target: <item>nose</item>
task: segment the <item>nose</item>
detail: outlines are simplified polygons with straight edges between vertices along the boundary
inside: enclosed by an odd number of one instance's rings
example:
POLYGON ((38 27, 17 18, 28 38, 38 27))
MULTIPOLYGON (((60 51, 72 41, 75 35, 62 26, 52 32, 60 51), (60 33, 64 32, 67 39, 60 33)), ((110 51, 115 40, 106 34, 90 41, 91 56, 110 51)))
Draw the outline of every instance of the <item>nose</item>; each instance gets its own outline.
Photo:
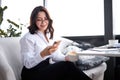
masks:
POLYGON ((41 23, 41 24, 46 23, 46 20, 42 20, 41 23))

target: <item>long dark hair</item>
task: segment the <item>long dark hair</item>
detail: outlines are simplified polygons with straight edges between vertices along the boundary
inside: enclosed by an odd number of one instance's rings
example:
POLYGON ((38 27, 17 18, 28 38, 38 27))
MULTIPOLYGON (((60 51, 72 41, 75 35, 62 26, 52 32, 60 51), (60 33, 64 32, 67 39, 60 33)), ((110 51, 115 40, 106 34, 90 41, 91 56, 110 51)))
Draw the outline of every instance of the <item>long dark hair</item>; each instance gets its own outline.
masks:
POLYGON ((51 19, 49 14, 46 8, 42 6, 38 6, 34 8, 31 14, 30 19, 30 25, 28 27, 30 33, 32 34, 36 33, 36 32, 38 29, 37 25, 36 27, 36 22, 37 16, 40 11, 44 11, 49 22, 47 29, 46 29, 44 34, 47 35, 45 34, 50 33, 50 39, 54 38, 53 37, 54 29, 52 25, 53 22, 52 19, 51 19))

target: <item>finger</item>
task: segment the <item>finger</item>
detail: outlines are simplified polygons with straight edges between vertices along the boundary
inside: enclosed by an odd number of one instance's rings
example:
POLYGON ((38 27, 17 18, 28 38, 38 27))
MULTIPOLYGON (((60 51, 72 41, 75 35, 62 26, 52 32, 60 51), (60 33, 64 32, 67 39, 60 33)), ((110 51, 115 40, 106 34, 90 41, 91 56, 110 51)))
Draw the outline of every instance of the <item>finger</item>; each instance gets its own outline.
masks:
POLYGON ((57 50, 57 48, 52 48, 49 50, 50 54, 51 54, 57 50))

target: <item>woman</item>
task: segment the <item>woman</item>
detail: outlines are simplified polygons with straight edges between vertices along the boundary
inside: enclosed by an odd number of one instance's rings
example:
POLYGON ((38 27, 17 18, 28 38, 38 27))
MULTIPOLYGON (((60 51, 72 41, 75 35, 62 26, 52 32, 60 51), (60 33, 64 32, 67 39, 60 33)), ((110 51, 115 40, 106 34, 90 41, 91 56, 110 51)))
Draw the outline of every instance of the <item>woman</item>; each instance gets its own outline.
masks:
POLYGON ((58 48, 60 41, 56 42, 52 45, 50 44, 53 43, 53 37, 54 29, 52 25, 52 21, 53 22, 48 12, 45 7, 39 6, 38 6, 34 8, 31 14, 30 21, 30 26, 28 27, 29 31, 29 32, 24 35, 21 39, 20 42, 21 46, 21 50, 22 58, 24 66, 21 73, 22 80, 69 80, 67 79, 72 80, 91 80, 88 76, 84 74, 81 70, 76 67, 73 62, 69 61, 69 60, 68 56, 63 55, 58 48), (50 63, 50 61, 54 62, 55 63, 50 63))

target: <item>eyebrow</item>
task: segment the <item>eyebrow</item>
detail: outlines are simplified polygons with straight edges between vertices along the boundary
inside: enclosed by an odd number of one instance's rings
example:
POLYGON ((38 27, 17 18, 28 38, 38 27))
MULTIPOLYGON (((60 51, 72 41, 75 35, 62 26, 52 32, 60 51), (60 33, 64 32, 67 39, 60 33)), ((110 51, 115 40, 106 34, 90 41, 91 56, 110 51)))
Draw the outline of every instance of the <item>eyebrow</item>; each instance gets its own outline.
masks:
MULTIPOLYGON (((43 19, 42 17, 36 17, 39 18, 43 19)), ((46 19, 48 18, 46 17, 44 17, 44 19, 46 19)))

